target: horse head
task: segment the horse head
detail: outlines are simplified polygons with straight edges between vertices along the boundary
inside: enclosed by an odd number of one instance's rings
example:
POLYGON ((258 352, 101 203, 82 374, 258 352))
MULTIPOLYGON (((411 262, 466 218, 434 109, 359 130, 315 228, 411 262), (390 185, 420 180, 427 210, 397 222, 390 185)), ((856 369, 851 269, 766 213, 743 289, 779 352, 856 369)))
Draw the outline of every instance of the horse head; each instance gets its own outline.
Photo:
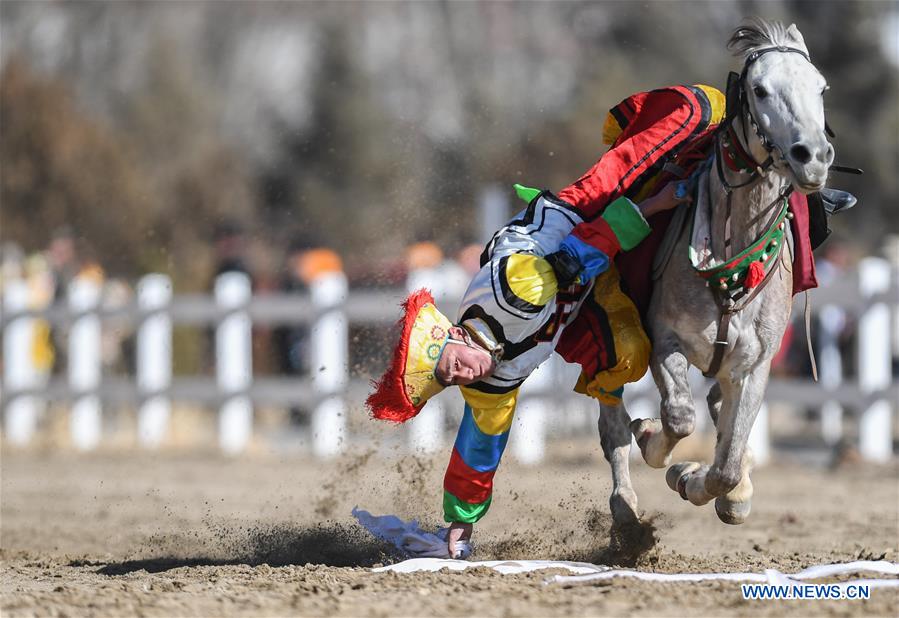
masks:
POLYGON ((739 114, 745 145, 757 161, 767 161, 800 192, 807 193, 819 190, 824 186, 834 155, 833 146, 827 141, 823 96, 828 87, 825 79, 811 62, 803 37, 794 24, 787 28, 782 23, 753 19, 736 29, 727 46, 745 60, 739 83, 741 104, 739 114))

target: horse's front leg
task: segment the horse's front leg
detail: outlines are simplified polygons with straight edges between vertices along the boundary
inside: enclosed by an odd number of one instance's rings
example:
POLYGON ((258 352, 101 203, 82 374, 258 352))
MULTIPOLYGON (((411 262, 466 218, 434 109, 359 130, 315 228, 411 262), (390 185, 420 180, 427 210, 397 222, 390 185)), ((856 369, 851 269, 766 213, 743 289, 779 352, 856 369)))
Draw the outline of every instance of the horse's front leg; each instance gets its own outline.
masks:
POLYGON ((610 508, 615 524, 626 524, 636 522, 639 518, 637 496, 632 486, 629 471, 629 456, 632 436, 629 427, 630 418, 623 403, 616 406, 600 404, 600 414, 598 424, 602 451, 611 468, 613 483, 613 489, 609 500, 610 508))
POLYGON ((770 360, 757 368, 743 380, 736 381, 720 380, 720 401, 714 392, 710 394, 710 409, 717 409, 716 421, 717 437, 714 462, 710 467, 679 464, 670 468, 668 476, 669 484, 694 504, 704 504, 714 497, 717 516, 725 523, 741 524, 750 513, 753 490, 750 475, 753 464, 753 455, 747 445, 749 435, 762 402, 769 373, 770 360))
POLYGON ((695 415, 693 398, 687 375, 689 364, 675 335, 669 331, 655 338, 651 363, 652 374, 661 395, 661 419, 636 419, 631 424, 631 429, 647 464, 656 468, 663 468, 670 462, 671 452, 677 443, 693 431, 695 423, 695 415))
POLYGON ((716 425, 718 436, 714 461, 705 480, 705 490, 716 497, 716 511, 720 519, 726 523, 737 524, 742 523, 750 512, 753 489, 749 475, 753 464, 752 452, 747 446, 750 433, 763 400, 770 369, 770 359, 757 367, 742 381, 721 381, 723 399, 718 421, 716 425))

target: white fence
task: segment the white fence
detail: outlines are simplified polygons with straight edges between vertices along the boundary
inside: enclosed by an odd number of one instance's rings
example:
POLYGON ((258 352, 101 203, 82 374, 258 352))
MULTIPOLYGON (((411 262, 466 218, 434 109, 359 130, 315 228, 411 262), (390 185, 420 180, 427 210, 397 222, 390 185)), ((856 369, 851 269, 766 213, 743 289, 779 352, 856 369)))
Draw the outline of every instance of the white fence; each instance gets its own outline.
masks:
MULTIPOLYGON (((213 295, 173 295, 169 279, 152 273, 140 280, 134 304, 109 310, 101 305, 101 287, 89 281, 75 281, 68 291, 68 304, 41 309, 29 308, 27 283, 8 281, 2 296, 3 368, 2 402, 4 439, 12 445, 27 445, 34 437, 40 415, 48 400, 69 401, 71 441, 78 449, 91 450, 101 442, 102 403, 130 402, 138 405, 138 442, 145 448, 157 448, 166 438, 174 400, 199 401, 218 409, 219 447, 232 456, 243 451, 252 437, 254 404, 303 405, 312 410, 312 450, 320 458, 338 454, 348 445, 347 419, 351 409, 358 411, 368 390, 368 379, 350 379, 348 340, 349 324, 387 325, 395 321, 404 290, 349 292, 344 274, 331 272, 314 282, 308 295, 252 296, 248 277, 238 273, 226 273, 217 280, 213 295), (253 376, 251 334, 253 324, 309 324, 312 374, 301 378, 253 376), (172 376, 173 324, 202 326, 215 325, 215 378, 172 376), (137 326, 135 379, 101 375, 101 329, 125 323, 137 326), (40 321, 68 328, 68 376, 51 380, 35 366, 32 345, 40 321)), ((867 460, 886 461, 894 454, 892 424, 899 392, 891 368, 898 353, 899 273, 884 260, 868 258, 852 273, 812 293, 817 327, 821 329, 820 385, 808 380, 771 380, 766 402, 782 401, 820 409, 822 437, 830 444, 841 438, 843 407, 859 409, 859 451, 867 460), (858 319, 856 362, 858 380, 846 381, 835 336, 847 314, 858 319)), ((557 359, 544 365, 525 383, 511 453, 526 464, 539 462, 556 417, 575 404, 570 389, 559 387, 577 375, 557 359)), ((444 412, 453 397, 438 396, 408 428, 408 443, 411 448, 431 452, 444 446, 444 412)), ((632 416, 657 416, 657 395, 648 376, 625 393, 632 416)), ((758 459, 765 460, 769 451, 766 403, 751 438, 758 459)), ((703 400, 705 383, 697 382, 697 401, 703 400)), ((410 281, 427 282, 429 273, 417 273, 410 281)), ((444 290, 442 307, 453 306, 444 290)))

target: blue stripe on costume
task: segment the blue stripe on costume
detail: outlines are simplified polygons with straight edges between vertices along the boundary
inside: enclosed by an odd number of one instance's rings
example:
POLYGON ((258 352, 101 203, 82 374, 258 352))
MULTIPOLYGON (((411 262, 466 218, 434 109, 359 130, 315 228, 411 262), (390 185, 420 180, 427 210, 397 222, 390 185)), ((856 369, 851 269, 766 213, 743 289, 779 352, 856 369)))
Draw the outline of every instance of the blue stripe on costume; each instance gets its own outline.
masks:
POLYGON ((603 251, 588 244, 571 234, 565 238, 561 244, 560 249, 565 251, 577 259, 583 267, 579 276, 579 283, 585 284, 607 270, 609 265, 609 258, 603 251))
POLYGON ((500 435, 489 435, 484 433, 477 427, 470 406, 466 404, 464 410, 463 418, 456 438, 455 447, 465 464, 477 472, 488 472, 496 469, 499 463, 507 442, 509 434, 508 430, 500 435))

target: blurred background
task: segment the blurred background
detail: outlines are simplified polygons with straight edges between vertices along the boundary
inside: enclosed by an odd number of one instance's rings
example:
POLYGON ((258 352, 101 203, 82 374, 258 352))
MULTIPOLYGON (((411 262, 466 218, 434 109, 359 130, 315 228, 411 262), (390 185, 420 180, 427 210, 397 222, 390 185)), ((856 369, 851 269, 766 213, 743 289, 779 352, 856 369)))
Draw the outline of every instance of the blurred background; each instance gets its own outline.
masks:
MULTIPOLYGON (((371 377, 382 371, 392 338, 389 325, 407 288, 433 286, 447 312, 466 284, 488 235, 513 213, 512 182, 558 190, 578 177, 603 153, 602 124, 608 109, 632 93, 672 84, 706 83, 723 89, 728 71, 739 67, 724 45, 741 18, 755 14, 799 25, 815 63, 832 85, 825 101, 839 163, 865 169, 865 176, 834 175, 830 184, 858 195, 858 207, 832 220, 834 233, 817 254, 822 290, 811 294, 823 385, 811 384, 801 315, 789 332, 775 370, 770 404, 788 412, 764 418, 762 444, 773 435, 776 448, 838 459, 860 449, 877 461, 894 454, 897 348, 896 292, 899 125, 899 5, 895 2, 734 1, 692 2, 4 2, 0 6, 0 230, 2 244, 4 441, 11 446, 92 449, 135 447, 337 454, 356 442, 437 450, 450 443, 461 408, 451 392, 441 396, 411 429, 390 431, 367 421, 361 404, 371 377)), ((540 461, 545 438, 579 435, 596 421, 593 403, 545 394, 567 392, 574 375, 555 360, 534 380, 535 395, 522 412, 521 461, 540 461)), ((632 415, 657 415, 651 385, 635 388, 632 415)))

